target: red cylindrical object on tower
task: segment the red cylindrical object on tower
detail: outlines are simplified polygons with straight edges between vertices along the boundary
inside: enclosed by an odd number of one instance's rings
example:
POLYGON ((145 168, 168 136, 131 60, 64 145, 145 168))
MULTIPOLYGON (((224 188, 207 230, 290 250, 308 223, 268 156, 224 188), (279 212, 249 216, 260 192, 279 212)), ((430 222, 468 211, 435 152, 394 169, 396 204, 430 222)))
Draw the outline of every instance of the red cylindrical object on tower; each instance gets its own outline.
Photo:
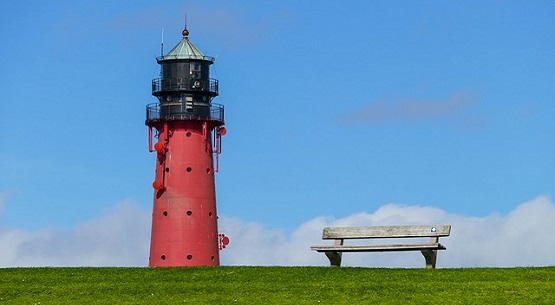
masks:
POLYGON ((218 95, 218 81, 209 78, 209 66, 213 63, 214 59, 203 55, 188 39, 188 31, 183 31, 184 35, 182 41, 167 54, 157 58, 158 63, 162 66, 161 78, 153 80, 152 93, 159 99, 159 103, 147 105, 147 117, 146 124, 150 129, 149 136, 152 136, 151 128, 156 128, 158 140, 151 151, 156 151, 156 170, 153 184, 154 196, 149 267, 168 266, 212 266, 220 264, 214 175, 215 171, 213 154, 219 154, 220 128, 223 124, 223 106, 211 103, 212 98, 218 95), (214 144, 218 144, 217 149, 213 148, 214 144))

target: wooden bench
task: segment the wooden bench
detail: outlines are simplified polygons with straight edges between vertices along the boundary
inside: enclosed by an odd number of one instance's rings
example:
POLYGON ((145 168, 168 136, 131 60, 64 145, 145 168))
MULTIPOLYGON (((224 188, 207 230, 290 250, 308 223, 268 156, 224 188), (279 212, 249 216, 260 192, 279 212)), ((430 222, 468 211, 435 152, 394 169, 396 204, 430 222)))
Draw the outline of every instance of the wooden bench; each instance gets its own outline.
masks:
POLYGON ((437 256, 437 250, 444 250, 447 248, 439 243, 439 237, 450 236, 451 225, 417 225, 415 226, 380 226, 358 227, 324 227, 322 239, 326 240, 330 239, 334 239, 336 243, 332 246, 312 246, 311 249, 320 252, 324 252, 329 259, 331 266, 340 266, 341 262, 342 252, 374 252, 397 251, 421 251, 426 261, 426 268, 435 268, 437 256), (425 238, 429 237, 429 243, 390 244, 372 245, 344 245, 344 239, 371 239, 418 238, 425 238))

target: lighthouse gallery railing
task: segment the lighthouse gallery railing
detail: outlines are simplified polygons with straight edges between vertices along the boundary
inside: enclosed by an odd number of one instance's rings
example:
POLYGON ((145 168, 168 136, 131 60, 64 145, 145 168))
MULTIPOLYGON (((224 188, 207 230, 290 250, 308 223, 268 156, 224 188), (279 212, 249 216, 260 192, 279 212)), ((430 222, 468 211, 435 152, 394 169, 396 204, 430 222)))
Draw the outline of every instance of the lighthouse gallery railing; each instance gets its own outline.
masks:
MULTIPOLYGON (((211 120, 215 121, 224 122, 224 106, 220 104, 212 103, 210 106, 210 111, 208 116, 204 115, 198 115, 192 114, 183 109, 182 111, 177 111, 173 110, 167 113, 162 117, 161 114, 161 107, 165 107, 157 103, 153 103, 146 106, 146 122, 158 121, 162 119, 167 120, 185 120, 189 119, 194 120, 211 120)), ((185 108, 184 104, 182 108, 185 108)))
POLYGON ((152 93, 155 95, 162 92, 181 91, 199 91, 208 92, 214 95, 218 95, 219 85, 218 80, 214 79, 209 79, 208 81, 200 80, 192 79, 194 80, 184 79, 166 79, 158 78, 152 80, 152 93))

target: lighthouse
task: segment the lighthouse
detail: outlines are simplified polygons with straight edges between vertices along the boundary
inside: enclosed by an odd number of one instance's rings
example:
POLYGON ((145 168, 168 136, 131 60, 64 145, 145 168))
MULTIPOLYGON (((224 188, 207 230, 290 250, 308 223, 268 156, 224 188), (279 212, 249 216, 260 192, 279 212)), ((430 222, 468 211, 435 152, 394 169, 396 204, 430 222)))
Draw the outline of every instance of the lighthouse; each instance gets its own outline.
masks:
POLYGON ((227 244, 228 238, 218 233, 214 172, 218 172, 218 157, 221 150, 221 137, 225 134, 224 121, 224 106, 211 102, 218 94, 218 80, 210 78, 210 67, 214 62, 214 58, 204 55, 189 41, 189 32, 186 27, 182 32, 182 40, 166 54, 156 58, 161 68, 160 78, 152 80, 152 95, 157 98, 158 102, 146 106, 146 122, 149 138, 149 152, 156 152, 155 167, 155 178, 152 184, 154 191, 149 267, 174 266, 216 266, 220 265, 219 250, 227 244))

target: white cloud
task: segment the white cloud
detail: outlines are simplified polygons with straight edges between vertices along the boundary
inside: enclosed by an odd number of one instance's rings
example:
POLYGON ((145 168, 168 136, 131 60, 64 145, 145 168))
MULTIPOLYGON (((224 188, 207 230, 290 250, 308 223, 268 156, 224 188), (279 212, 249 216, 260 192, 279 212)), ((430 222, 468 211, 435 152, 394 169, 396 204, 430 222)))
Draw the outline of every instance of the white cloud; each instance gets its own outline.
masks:
MULTIPOLYGON (((448 249, 438 253, 438 267, 499 267, 555 265, 555 258, 552 254, 552 246, 555 242, 555 214, 555 206, 549 197, 539 197, 519 206, 506 216, 495 214, 480 218, 451 214, 438 208, 392 204, 385 205, 373 213, 362 212, 338 219, 319 217, 304 223, 287 237, 282 231, 268 230, 256 224, 242 222, 236 219, 222 218, 221 231, 230 233, 231 245, 222 252, 222 260, 224 264, 237 265, 327 265, 328 261, 324 254, 314 252, 308 248, 312 245, 333 243, 320 239, 323 226, 349 226, 411 224, 452 224, 451 236, 440 240, 448 249)), ((347 253, 343 255, 343 264, 353 266, 402 267, 424 267, 424 260, 419 252, 394 252, 390 253, 347 253)))
POLYGON ((364 108, 347 114, 344 118, 345 122, 360 123, 372 123, 390 121, 423 121, 436 119, 460 117, 466 114, 476 106, 479 100, 478 96, 466 91, 459 91, 446 98, 435 100, 426 99, 420 100, 412 98, 396 99, 389 99, 383 98, 371 104, 364 108))
POLYGON ((0 216, 2 213, 4 208, 7 195, 7 192, 0 192, 0 216))
POLYGON ((148 263, 148 251, 150 231, 150 214, 140 209, 128 201, 124 201, 95 219, 81 223, 73 229, 66 231, 50 228, 46 228, 31 232, 16 229, 0 228, 0 244, 3 248, 0 252, 0 267, 15 266, 143 266, 148 263))
MULTIPOLYGON (((180 38, 185 20, 185 13, 188 18, 188 27, 191 34, 191 39, 201 36, 202 32, 211 32, 210 38, 224 45, 235 48, 241 47, 245 44, 250 45, 259 43, 268 39, 269 32, 272 28, 272 21, 284 16, 283 12, 271 11, 273 18, 252 19, 246 18, 244 11, 236 5, 228 6, 215 6, 193 4, 186 7, 179 3, 179 8, 170 6, 160 7, 150 7, 141 10, 127 11, 114 19, 112 23, 113 28, 118 30, 141 29, 155 29, 159 31, 166 26, 167 44, 168 50, 179 41, 170 41, 170 37, 180 38)), ((289 14, 284 17, 291 17, 289 14)))
MULTIPOLYGON (((277 229, 269 229, 258 223, 225 216, 220 216, 220 230, 231 238, 231 244, 221 252, 222 265, 317 265, 328 266, 326 255, 309 250, 311 245, 332 243, 321 239, 322 227, 329 226, 392 225, 403 224, 452 224, 451 236, 440 240, 448 248, 438 254, 438 267, 499 267, 555 265, 555 258, 552 254, 552 246, 555 242, 555 205, 549 197, 541 196, 517 207, 507 215, 494 214, 484 217, 471 217, 449 213, 439 208, 420 206, 409 206, 397 204, 387 204, 372 213, 360 212, 343 218, 319 217, 306 221, 290 233, 277 229)), ((17 266, 147 266, 151 214, 128 201, 124 201, 96 218, 82 223, 68 231, 46 228, 36 231, 26 231, 18 229, 0 228, 0 267, 17 266)), ((345 253, 343 259, 344 266, 407 267, 423 268, 424 260, 419 252, 394 252, 390 253, 345 253)))

